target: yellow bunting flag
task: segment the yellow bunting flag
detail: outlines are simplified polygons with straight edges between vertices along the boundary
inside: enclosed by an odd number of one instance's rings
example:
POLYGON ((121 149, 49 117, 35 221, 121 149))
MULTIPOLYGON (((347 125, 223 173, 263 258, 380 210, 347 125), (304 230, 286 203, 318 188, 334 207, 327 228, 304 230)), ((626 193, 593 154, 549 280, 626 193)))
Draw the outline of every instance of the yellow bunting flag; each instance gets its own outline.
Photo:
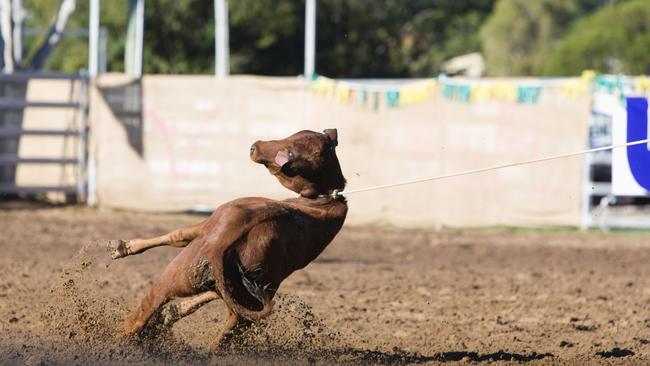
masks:
POLYGON ((635 78, 634 83, 635 81, 635 87, 638 92, 645 93, 650 93, 650 77, 644 76, 640 76, 635 78))
POLYGON ((423 83, 417 83, 412 85, 408 85, 401 88, 400 91, 399 106, 405 106, 410 105, 422 102, 428 99, 429 92, 429 84, 423 83))
POLYGON ((498 83, 491 86, 491 94, 494 99, 504 101, 515 101, 517 97, 517 87, 515 83, 498 83))
POLYGON ((336 82, 332 79, 320 76, 313 82, 312 86, 313 90, 319 95, 323 96, 330 97, 334 96, 334 92, 336 87, 336 82))
POLYGON ((479 83, 473 87, 471 97, 471 101, 481 102, 485 102, 489 101, 492 97, 493 92, 492 91, 492 87, 493 86, 479 83))
POLYGON ((351 95, 351 88, 348 86, 340 83, 336 85, 335 90, 335 99, 340 102, 343 103, 347 103, 350 101, 351 95))
POLYGON ((561 84, 560 86, 560 90, 565 97, 571 98, 575 99, 584 95, 589 91, 589 87, 591 83, 596 76, 595 71, 591 70, 586 70, 582 72, 580 79, 575 80, 571 80, 561 84))

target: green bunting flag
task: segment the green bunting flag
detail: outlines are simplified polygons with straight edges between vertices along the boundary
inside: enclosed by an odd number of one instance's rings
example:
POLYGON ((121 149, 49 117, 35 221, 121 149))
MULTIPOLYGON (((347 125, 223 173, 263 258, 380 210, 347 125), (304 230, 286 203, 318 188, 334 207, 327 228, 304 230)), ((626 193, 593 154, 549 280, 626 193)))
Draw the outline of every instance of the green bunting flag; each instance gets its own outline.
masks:
POLYGON ((541 87, 537 86, 519 86, 517 90, 517 102, 523 104, 535 104, 538 102, 541 91, 541 87))
POLYGON ((386 96, 386 105, 391 108, 399 105, 399 99, 400 95, 399 91, 388 91, 385 96, 386 96))
POLYGON ((583 97, 591 92, 598 91, 622 96, 630 92, 650 94, 650 78, 644 76, 634 77, 599 75, 588 69, 578 78, 545 79, 516 81, 451 78, 442 75, 438 78, 414 81, 400 86, 387 88, 376 84, 362 84, 358 82, 340 81, 317 75, 313 77, 309 85, 316 94, 347 104, 355 101, 362 105, 367 105, 377 112, 383 105, 388 108, 403 107, 431 100, 437 89, 445 100, 466 103, 481 103, 501 101, 523 104, 537 104, 544 90, 548 88, 556 88, 565 98, 572 99, 583 97))

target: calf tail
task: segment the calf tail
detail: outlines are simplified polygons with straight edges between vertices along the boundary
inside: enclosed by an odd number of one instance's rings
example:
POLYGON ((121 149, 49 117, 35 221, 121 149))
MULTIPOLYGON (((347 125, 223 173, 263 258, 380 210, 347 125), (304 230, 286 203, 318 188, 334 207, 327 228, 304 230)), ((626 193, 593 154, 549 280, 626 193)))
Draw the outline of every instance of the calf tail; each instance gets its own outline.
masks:
POLYGON ((244 318, 256 322, 270 315, 274 303, 271 296, 266 290, 255 281, 262 275, 263 267, 259 266, 246 270, 242 266, 237 252, 233 246, 224 251, 223 255, 218 255, 213 264, 213 271, 215 279, 215 284, 223 299, 226 304, 231 310, 244 318))

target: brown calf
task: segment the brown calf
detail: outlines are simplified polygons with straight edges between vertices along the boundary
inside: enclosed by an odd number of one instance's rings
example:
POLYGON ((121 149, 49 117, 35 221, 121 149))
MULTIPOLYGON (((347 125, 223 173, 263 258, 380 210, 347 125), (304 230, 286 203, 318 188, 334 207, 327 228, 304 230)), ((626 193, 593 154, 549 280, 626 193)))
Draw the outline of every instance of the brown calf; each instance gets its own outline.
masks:
POLYGON ((329 129, 323 132, 301 131, 285 139, 272 141, 258 141, 251 146, 250 155, 252 160, 263 165, 287 188, 299 194, 298 198, 279 201, 263 198, 242 198, 220 205, 208 219, 193 226, 177 230, 156 238, 119 241, 112 254, 114 259, 138 253, 157 246, 168 245, 184 248, 165 269, 136 310, 122 325, 127 334, 138 334, 149 321, 157 320, 169 325, 206 303, 221 297, 230 314, 222 332, 212 345, 214 351, 220 350, 234 334, 243 330, 245 325, 269 315, 273 305, 273 298, 282 281, 295 271, 304 267, 317 257, 332 240, 343 225, 347 211, 346 199, 335 192, 344 188, 345 183, 335 151, 337 144, 337 130, 329 129), (188 297, 175 305, 167 302, 178 297, 188 297), (161 316, 151 317, 158 312, 161 316))

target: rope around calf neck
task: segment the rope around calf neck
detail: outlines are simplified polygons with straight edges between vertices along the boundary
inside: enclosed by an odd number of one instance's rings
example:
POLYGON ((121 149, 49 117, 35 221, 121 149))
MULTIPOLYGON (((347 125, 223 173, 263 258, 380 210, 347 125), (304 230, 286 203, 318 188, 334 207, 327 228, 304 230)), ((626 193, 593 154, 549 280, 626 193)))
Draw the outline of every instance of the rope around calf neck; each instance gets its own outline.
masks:
POLYGON ((499 165, 477 169, 464 171, 448 174, 435 176, 380 185, 357 189, 341 191, 334 191, 331 196, 336 197, 340 195, 346 195, 369 191, 378 190, 419 183, 423 182, 432 181, 455 177, 470 175, 494 170, 531 164, 547 161, 560 159, 592 153, 611 150, 648 143, 650 139, 643 139, 622 144, 612 145, 573 152, 540 158, 530 160, 499 165))

